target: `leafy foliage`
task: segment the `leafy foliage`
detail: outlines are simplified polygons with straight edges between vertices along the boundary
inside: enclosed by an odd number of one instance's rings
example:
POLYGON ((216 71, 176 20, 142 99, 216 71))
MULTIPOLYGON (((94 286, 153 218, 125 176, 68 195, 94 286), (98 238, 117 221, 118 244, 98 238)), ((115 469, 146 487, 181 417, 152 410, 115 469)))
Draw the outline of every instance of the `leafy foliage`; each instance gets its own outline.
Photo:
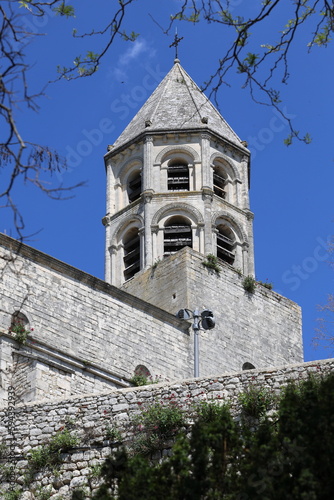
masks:
POLYGON ((68 429, 64 429, 64 430, 55 434, 51 439, 48 445, 46 445, 31 450, 29 460, 28 458, 29 472, 32 474, 44 468, 53 468, 61 463, 61 454, 69 450, 78 444, 78 438, 70 433, 68 429))
POLYGON ((140 414, 133 420, 133 425, 137 432, 132 444, 132 449, 137 453, 144 456, 149 456, 159 450, 162 450, 170 440, 174 439, 175 437, 186 424, 183 410, 176 400, 172 399, 167 402, 158 402, 142 409, 140 414))
POLYGON ((202 263, 204 266, 215 271, 218 275, 220 273, 221 269, 218 258, 212 254, 208 254, 206 257, 206 258, 202 263))
POLYGON ((267 412, 273 405, 275 398, 270 390, 253 385, 249 385, 239 396, 239 402, 243 411, 244 415, 258 419, 264 416, 267 412))
POLYGON ((246 276, 243 281, 243 286, 246 291, 250 293, 254 293, 256 286, 256 281, 254 277, 249 275, 250 276, 246 276))
POLYGON ((15 319, 9 329, 9 333, 13 334, 16 341, 21 345, 25 345, 28 339, 28 337, 33 329, 27 329, 23 322, 18 319, 15 319))
POLYGON ((266 418, 263 406, 261 410, 263 417, 255 427, 247 424, 247 420, 238 422, 232 416, 228 407, 204 403, 189 437, 184 432, 178 436, 171 455, 159 463, 152 463, 143 456, 132 456, 124 449, 118 450, 108 458, 102 467, 103 483, 93 496, 95 500, 107 500, 117 498, 121 500, 156 500, 157 498, 191 500, 215 499, 219 500, 246 499, 294 500, 298 499, 325 500, 331 498, 334 485, 332 466, 334 462, 334 373, 323 380, 312 378, 299 384, 291 383, 282 394, 275 421, 266 418))

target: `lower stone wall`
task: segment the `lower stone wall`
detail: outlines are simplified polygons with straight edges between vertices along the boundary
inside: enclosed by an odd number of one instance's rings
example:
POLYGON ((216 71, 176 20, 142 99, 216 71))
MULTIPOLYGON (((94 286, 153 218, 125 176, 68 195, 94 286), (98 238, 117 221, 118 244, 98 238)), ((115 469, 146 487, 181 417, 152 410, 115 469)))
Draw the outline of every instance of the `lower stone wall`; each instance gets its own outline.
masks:
MULTIPOLYGON (((122 433, 122 438, 127 439, 128 423, 144 407, 158 401, 177 400, 187 411, 195 401, 228 401, 234 411, 238 411, 238 394, 251 384, 267 388, 276 393, 290 380, 302 380, 313 374, 321 376, 334 371, 334 358, 329 360, 312 362, 261 370, 251 370, 206 378, 201 378, 135 388, 120 389, 98 394, 26 404, 0 411, 0 451, 4 446, 15 451, 15 472, 17 484, 23 487, 23 474, 27 466, 27 456, 32 448, 47 444, 54 434, 66 428, 78 436, 80 443, 79 447, 63 455, 63 463, 58 474, 54 475, 50 470, 41 471, 35 476, 34 481, 25 491, 22 499, 29 500, 38 499, 38 488, 50 487, 52 500, 69 499, 71 491, 79 486, 87 485, 92 468, 103 460, 110 452, 112 444, 108 438, 108 426, 116 426, 122 433), (13 434, 8 434, 11 427, 13 434)), ((4 466, 8 460, 4 452, 0 464, 4 466)), ((7 485, 3 479, 3 489, 7 485)))

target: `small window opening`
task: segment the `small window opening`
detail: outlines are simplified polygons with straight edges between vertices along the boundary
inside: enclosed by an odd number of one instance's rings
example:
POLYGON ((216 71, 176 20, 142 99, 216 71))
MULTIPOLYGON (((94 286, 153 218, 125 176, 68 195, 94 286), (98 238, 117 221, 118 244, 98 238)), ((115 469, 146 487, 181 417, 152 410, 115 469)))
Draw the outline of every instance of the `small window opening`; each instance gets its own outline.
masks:
POLYGON ((134 371, 135 375, 140 375, 148 378, 149 376, 150 378, 151 374, 148 368, 144 365, 137 365, 137 366, 134 371))
POLYGON ((26 315, 20 312, 21 311, 17 311, 12 314, 11 323, 11 327, 19 325, 23 327, 28 327, 29 325, 29 321, 26 315))
POLYGON ((173 218, 165 227, 164 232, 164 257, 175 253, 186 246, 192 247, 192 232, 191 225, 185 221, 178 219, 173 218))
POLYGON ((128 194, 129 202, 131 203, 139 198, 141 193, 141 173, 140 171, 136 171, 130 178, 128 184, 128 194))
POLYGON ((213 178, 213 189, 215 194, 220 197, 224 199, 225 199, 226 195, 226 188, 225 190, 226 182, 226 178, 223 176, 221 171, 217 168, 214 169, 213 178))
POLYGON ((188 165, 178 162, 168 166, 168 190, 175 191, 182 191, 189 190, 189 172, 188 165))
POLYGON ((255 367, 252 363, 248 362, 247 362, 243 364, 242 369, 242 370, 246 370, 255 369, 255 367))
POLYGON ((235 258, 235 241, 234 236, 231 230, 224 226, 218 226, 217 243, 217 257, 230 264, 233 265, 235 258))
POLYGON ((127 234, 123 241, 124 255, 124 276, 125 280, 128 280, 134 276, 140 269, 140 238, 139 234, 138 229, 134 229, 127 234))

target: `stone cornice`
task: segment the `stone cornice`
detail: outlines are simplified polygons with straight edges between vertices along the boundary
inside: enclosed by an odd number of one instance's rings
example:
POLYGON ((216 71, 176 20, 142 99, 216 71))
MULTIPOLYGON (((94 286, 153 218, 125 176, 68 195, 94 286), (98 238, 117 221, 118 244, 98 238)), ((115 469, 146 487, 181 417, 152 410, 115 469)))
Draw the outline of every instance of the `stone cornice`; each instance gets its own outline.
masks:
POLYGON ((167 129, 151 130, 142 132, 138 136, 123 144, 118 147, 113 148, 104 155, 105 163, 109 160, 114 156, 120 153, 128 148, 132 145, 137 143, 145 141, 147 136, 152 137, 154 141, 154 136, 164 136, 167 134, 182 136, 185 135, 200 135, 204 133, 208 134, 211 138, 224 142, 232 148, 236 149, 242 156, 250 157, 250 151, 244 146, 242 144, 238 145, 234 143, 227 138, 219 135, 208 127, 203 126, 198 128, 192 128, 179 130, 167 129))

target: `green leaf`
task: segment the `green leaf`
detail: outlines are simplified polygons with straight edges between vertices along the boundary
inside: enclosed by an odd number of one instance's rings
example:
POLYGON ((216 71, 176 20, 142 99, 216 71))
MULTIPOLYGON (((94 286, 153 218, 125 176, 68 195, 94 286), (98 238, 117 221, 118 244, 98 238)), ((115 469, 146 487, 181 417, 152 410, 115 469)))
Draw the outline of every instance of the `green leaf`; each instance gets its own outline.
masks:
POLYGON ((303 140, 306 144, 310 144, 312 142, 312 138, 311 137, 309 134, 310 133, 306 133, 303 139, 303 140))
POLYGON ((54 8, 54 12, 58 15, 64 16, 68 18, 69 17, 75 17, 75 11, 73 6, 69 5, 65 5, 65 2, 62 2, 60 5, 54 8))

